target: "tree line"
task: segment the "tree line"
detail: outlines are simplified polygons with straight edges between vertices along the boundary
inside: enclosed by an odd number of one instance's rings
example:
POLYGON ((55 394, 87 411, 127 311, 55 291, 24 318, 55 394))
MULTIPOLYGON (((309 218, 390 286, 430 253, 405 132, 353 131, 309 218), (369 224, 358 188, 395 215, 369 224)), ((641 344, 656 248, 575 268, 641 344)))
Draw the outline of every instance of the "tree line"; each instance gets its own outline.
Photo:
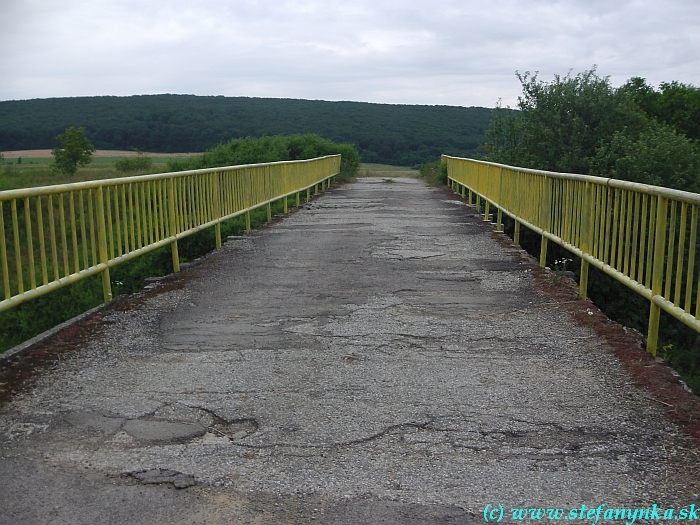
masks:
POLYGON ((42 149, 55 148, 57 136, 69 127, 84 127, 88 139, 97 149, 132 150, 172 153, 204 151, 235 138, 275 135, 316 134, 328 140, 355 145, 363 162, 370 162, 414 166, 437 159, 442 154, 475 157, 478 147, 486 141, 485 131, 491 121, 493 108, 381 104, 357 102, 333 102, 289 99, 180 95, 142 95, 125 97, 106 96, 42 99, 0 102, 0 150, 42 149))

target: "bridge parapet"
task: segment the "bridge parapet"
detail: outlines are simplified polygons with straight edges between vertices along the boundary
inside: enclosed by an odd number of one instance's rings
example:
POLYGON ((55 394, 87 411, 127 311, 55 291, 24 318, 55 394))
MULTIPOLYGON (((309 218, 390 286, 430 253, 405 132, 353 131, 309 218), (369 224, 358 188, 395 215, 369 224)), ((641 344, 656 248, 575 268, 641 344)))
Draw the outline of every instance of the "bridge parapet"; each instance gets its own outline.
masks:
POLYGON ((540 265, 545 267, 548 240, 552 240, 581 258, 580 297, 586 298, 589 264, 594 266, 630 288, 651 302, 647 343, 647 351, 656 356, 661 309, 700 333, 700 280, 696 266, 696 253, 698 246, 698 210, 700 195, 673 189, 599 177, 535 170, 455 157, 442 156, 447 165, 449 185, 480 207, 483 198, 485 219, 489 216, 491 205, 497 209, 496 228, 501 229, 503 212, 515 220, 515 243, 519 243, 519 229, 522 224, 541 235, 540 265))
POLYGON ((112 298, 109 268, 166 245, 171 245, 174 272, 179 270, 178 240, 209 227, 215 227, 217 248, 221 247, 220 223, 245 213, 246 227, 250 230, 250 211, 266 206, 270 220, 272 202, 284 199, 284 211, 287 212, 287 197, 295 195, 297 206, 304 190, 308 201, 312 187, 325 189, 339 172, 340 154, 313 159, 225 167, 111 179, 0 192, 0 313, 26 301, 96 274, 101 274, 105 302, 112 298))

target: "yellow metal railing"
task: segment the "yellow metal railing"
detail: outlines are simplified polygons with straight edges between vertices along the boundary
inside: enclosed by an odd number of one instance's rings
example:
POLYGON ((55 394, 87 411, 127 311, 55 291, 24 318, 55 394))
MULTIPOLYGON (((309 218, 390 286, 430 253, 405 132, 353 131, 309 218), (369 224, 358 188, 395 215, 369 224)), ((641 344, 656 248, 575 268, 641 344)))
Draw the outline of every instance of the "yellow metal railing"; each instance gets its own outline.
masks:
POLYGON ((300 192, 306 191, 306 200, 310 197, 311 188, 325 189, 340 170, 340 154, 315 159, 217 168, 85 182, 0 192, 0 312, 61 287, 101 272, 105 302, 111 299, 110 267, 166 245, 171 245, 174 271, 179 271, 177 240, 209 227, 215 227, 217 249, 221 247, 220 223, 245 213, 246 229, 250 230, 250 211, 265 205, 271 221, 271 203, 282 198, 287 213, 287 197, 296 195, 296 205, 300 204, 300 192))
POLYGON ((580 297, 586 298, 589 265, 593 265, 651 301, 646 350, 656 355, 660 312, 662 309, 700 333, 700 281, 696 267, 696 250, 698 246, 698 208, 700 204, 700 194, 612 179, 534 170, 447 156, 443 156, 448 172, 448 184, 478 206, 483 199, 485 211, 484 220, 488 220, 491 205, 497 209, 496 220, 497 230, 502 230, 502 212, 515 219, 514 243, 519 245, 519 229, 521 223, 542 236, 540 266, 545 266, 548 240, 554 241, 582 259, 580 278, 580 297))

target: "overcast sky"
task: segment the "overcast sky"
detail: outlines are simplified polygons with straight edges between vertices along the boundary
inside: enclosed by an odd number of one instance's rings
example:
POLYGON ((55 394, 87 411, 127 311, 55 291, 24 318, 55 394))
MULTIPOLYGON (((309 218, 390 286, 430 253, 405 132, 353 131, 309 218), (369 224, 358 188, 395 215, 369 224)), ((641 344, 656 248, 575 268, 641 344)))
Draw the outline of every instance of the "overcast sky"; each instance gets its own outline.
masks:
POLYGON ((681 0, 359 0, 0 0, 0 100, 99 95, 125 95, 167 93, 366 101, 370 102, 493 107, 501 97, 505 105, 515 105, 521 88, 514 71, 539 71, 539 79, 551 80, 554 74, 583 71, 596 64, 600 75, 609 76, 615 86, 634 76, 645 77, 651 85, 673 80, 700 85, 700 0, 681 0))

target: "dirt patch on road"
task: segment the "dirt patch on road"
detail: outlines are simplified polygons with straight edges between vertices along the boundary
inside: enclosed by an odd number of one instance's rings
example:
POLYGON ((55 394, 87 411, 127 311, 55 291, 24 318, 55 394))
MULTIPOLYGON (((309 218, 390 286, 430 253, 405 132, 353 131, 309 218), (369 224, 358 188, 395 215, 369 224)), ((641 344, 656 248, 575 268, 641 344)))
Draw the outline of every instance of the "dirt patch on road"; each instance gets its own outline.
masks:
POLYGON ((554 272, 537 268, 532 271, 536 281, 538 290, 557 302, 570 313, 578 325, 590 327, 607 341, 620 361, 637 384, 645 388, 648 392, 650 401, 662 405, 670 418, 680 424, 692 437, 695 444, 700 447, 700 397, 688 392, 680 381, 677 373, 660 358, 655 358, 645 351, 646 338, 636 330, 625 327, 608 318, 592 301, 578 299, 578 285, 572 278, 556 276, 554 272))

